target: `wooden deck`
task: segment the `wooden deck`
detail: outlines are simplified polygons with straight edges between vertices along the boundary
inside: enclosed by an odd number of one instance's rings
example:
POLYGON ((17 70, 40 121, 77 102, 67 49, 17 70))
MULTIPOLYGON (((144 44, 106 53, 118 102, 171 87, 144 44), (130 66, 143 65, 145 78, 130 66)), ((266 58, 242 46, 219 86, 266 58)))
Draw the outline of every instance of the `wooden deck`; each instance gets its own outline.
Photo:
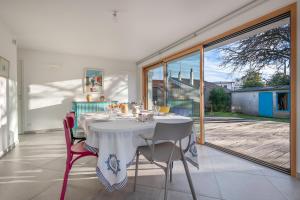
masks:
POLYGON ((290 168, 290 155, 289 136, 290 124, 283 122, 265 121, 243 120, 224 118, 205 119, 205 135, 206 141, 219 146, 244 154, 285 168, 290 168))

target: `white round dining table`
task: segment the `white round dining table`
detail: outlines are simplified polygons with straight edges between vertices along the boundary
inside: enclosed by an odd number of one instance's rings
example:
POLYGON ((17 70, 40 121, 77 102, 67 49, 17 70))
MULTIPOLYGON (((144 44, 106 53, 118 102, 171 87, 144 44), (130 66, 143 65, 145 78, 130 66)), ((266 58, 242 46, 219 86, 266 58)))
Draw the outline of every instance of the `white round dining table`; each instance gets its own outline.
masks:
MULTIPOLYGON (((80 116, 80 124, 84 127, 86 134, 86 149, 99 154, 96 169, 97 175, 100 181, 106 188, 109 191, 119 190, 125 186, 127 181, 127 167, 131 165, 135 155, 137 147, 146 144, 140 135, 151 136, 154 134, 154 130, 157 122, 168 123, 177 123, 191 121, 191 118, 176 115, 154 116, 154 120, 150 121, 142 122, 137 121, 133 116, 114 116, 113 119, 102 113, 103 114, 94 114, 94 121, 91 113, 90 115, 80 116)), ((182 146, 185 150, 185 155, 188 161, 195 166, 198 167, 197 152, 195 140, 196 140, 195 133, 193 133, 191 138, 187 137, 182 142, 182 146)))

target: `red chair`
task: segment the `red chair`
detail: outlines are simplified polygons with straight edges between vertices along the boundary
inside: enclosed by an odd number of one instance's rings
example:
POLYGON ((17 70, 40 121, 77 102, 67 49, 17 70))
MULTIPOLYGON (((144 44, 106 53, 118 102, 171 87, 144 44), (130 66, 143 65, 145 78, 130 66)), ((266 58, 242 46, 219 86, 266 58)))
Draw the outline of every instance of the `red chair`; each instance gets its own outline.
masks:
POLYGON ((87 156, 93 156, 98 157, 98 155, 89 151, 84 148, 85 142, 81 142, 74 144, 73 145, 70 136, 71 135, 70 131, 70 127, 67 120, 67 116, 63 121, 67 150, 66 168, 65 170, 64 179, 61 192, 60 200, 64 200, 66 190, 68 179, 69 173, 71 170, 73 163, 80 158, 87 156))
MULTIPOLYGON (((75 141, 78 140, 78 142, 81 142, 86 140, 87 139, 83 136, 80 137, 76 136, 75 137, 74 130, 76 129, 74 129, 76 117, 75 119, 75 112, 71 112, 67 113, 67 121, 69 125, 70 129, 71 137, 71 141, 73 145, 75 141)), ((81 132, 82 135, 85 133, 81 132)))

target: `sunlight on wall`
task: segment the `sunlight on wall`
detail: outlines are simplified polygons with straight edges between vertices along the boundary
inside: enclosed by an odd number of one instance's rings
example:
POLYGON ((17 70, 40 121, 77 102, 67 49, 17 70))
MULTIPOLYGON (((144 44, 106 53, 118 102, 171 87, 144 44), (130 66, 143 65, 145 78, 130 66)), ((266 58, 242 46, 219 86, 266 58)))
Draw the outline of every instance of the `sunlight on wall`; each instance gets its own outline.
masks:
POLYGON ((1 150, 6 148, 7 146, 7 134, 8 130, 7 121, 7 79, 2 77, 0 77, 0 134, 0 155, 1 157, 3 153, 1 150))
POLYGON ((9 92, 9 97, 8 109, 9 111, 8 115, 9 127, 9 137, 8 135, 9 144, 17 143, 19 142, 18 137, 18 107, 17 109, 18 102, 17 85, 17 81, 10 79, 9 78, 8 84, 9 84, 8 88, 9 92))
MULTIPOLYGON (((86 94, 83 93, 83 86, 82 77, 77 79, 65 80, 60 81, 32 83, 28 85, 28 91, 25 104, 27 109, 26 114, 25 130, 38 130, 60 128, 62 127, 61 119, 65 116, 64 115, 72 109, 72 101, 86 101, 86 94)), ((122 102, 128 102, 129 90, 129 72, 122 72, 118 71, 118 74, 105 72, 103 87, 104 85, 104 95, 106 99, 115 100, 122 102)), ((93 94, 93 101, 98 101, 101 94, 93 94)))
POLYGON ((114 75, 106 76, 104 79, 104 93, 105 97, 109 99, 114 100, 121 102, 128 102, 128 95, 129 97, 128 91, 129 93, 128 86, 128 74, 117 74, 119 75, 114 75))
POLYGON ((32 110, 40 108, 48 107, 57 105, 62 104, 65 99, 69 98, 73 98, 79 95, 80 92, 82 92, 82 80, 80 79, 73 79, 75 80, 60 81, 41 84, 33 84, 29 85, 29 110, 32 110))
POLYGON ((0 77, 0 129, 7 124, 7 79, 2 77, 0 77))

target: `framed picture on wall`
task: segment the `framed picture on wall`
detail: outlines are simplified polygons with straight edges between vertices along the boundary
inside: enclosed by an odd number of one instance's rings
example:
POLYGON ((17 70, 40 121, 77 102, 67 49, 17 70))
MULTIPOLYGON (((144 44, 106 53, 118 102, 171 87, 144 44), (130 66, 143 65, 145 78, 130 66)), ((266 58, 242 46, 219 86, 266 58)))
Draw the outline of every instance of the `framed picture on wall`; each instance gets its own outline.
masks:
POLYGON ((84 93, 103 93, 103 71, 100 69, 92 69, 88 68, 85 70, 84 81, 84 86, 83 91, 84 89, 84 93))
POLYGON ((0 76, 7 78, 9 77, 9 61, 0 56, 0 76))

